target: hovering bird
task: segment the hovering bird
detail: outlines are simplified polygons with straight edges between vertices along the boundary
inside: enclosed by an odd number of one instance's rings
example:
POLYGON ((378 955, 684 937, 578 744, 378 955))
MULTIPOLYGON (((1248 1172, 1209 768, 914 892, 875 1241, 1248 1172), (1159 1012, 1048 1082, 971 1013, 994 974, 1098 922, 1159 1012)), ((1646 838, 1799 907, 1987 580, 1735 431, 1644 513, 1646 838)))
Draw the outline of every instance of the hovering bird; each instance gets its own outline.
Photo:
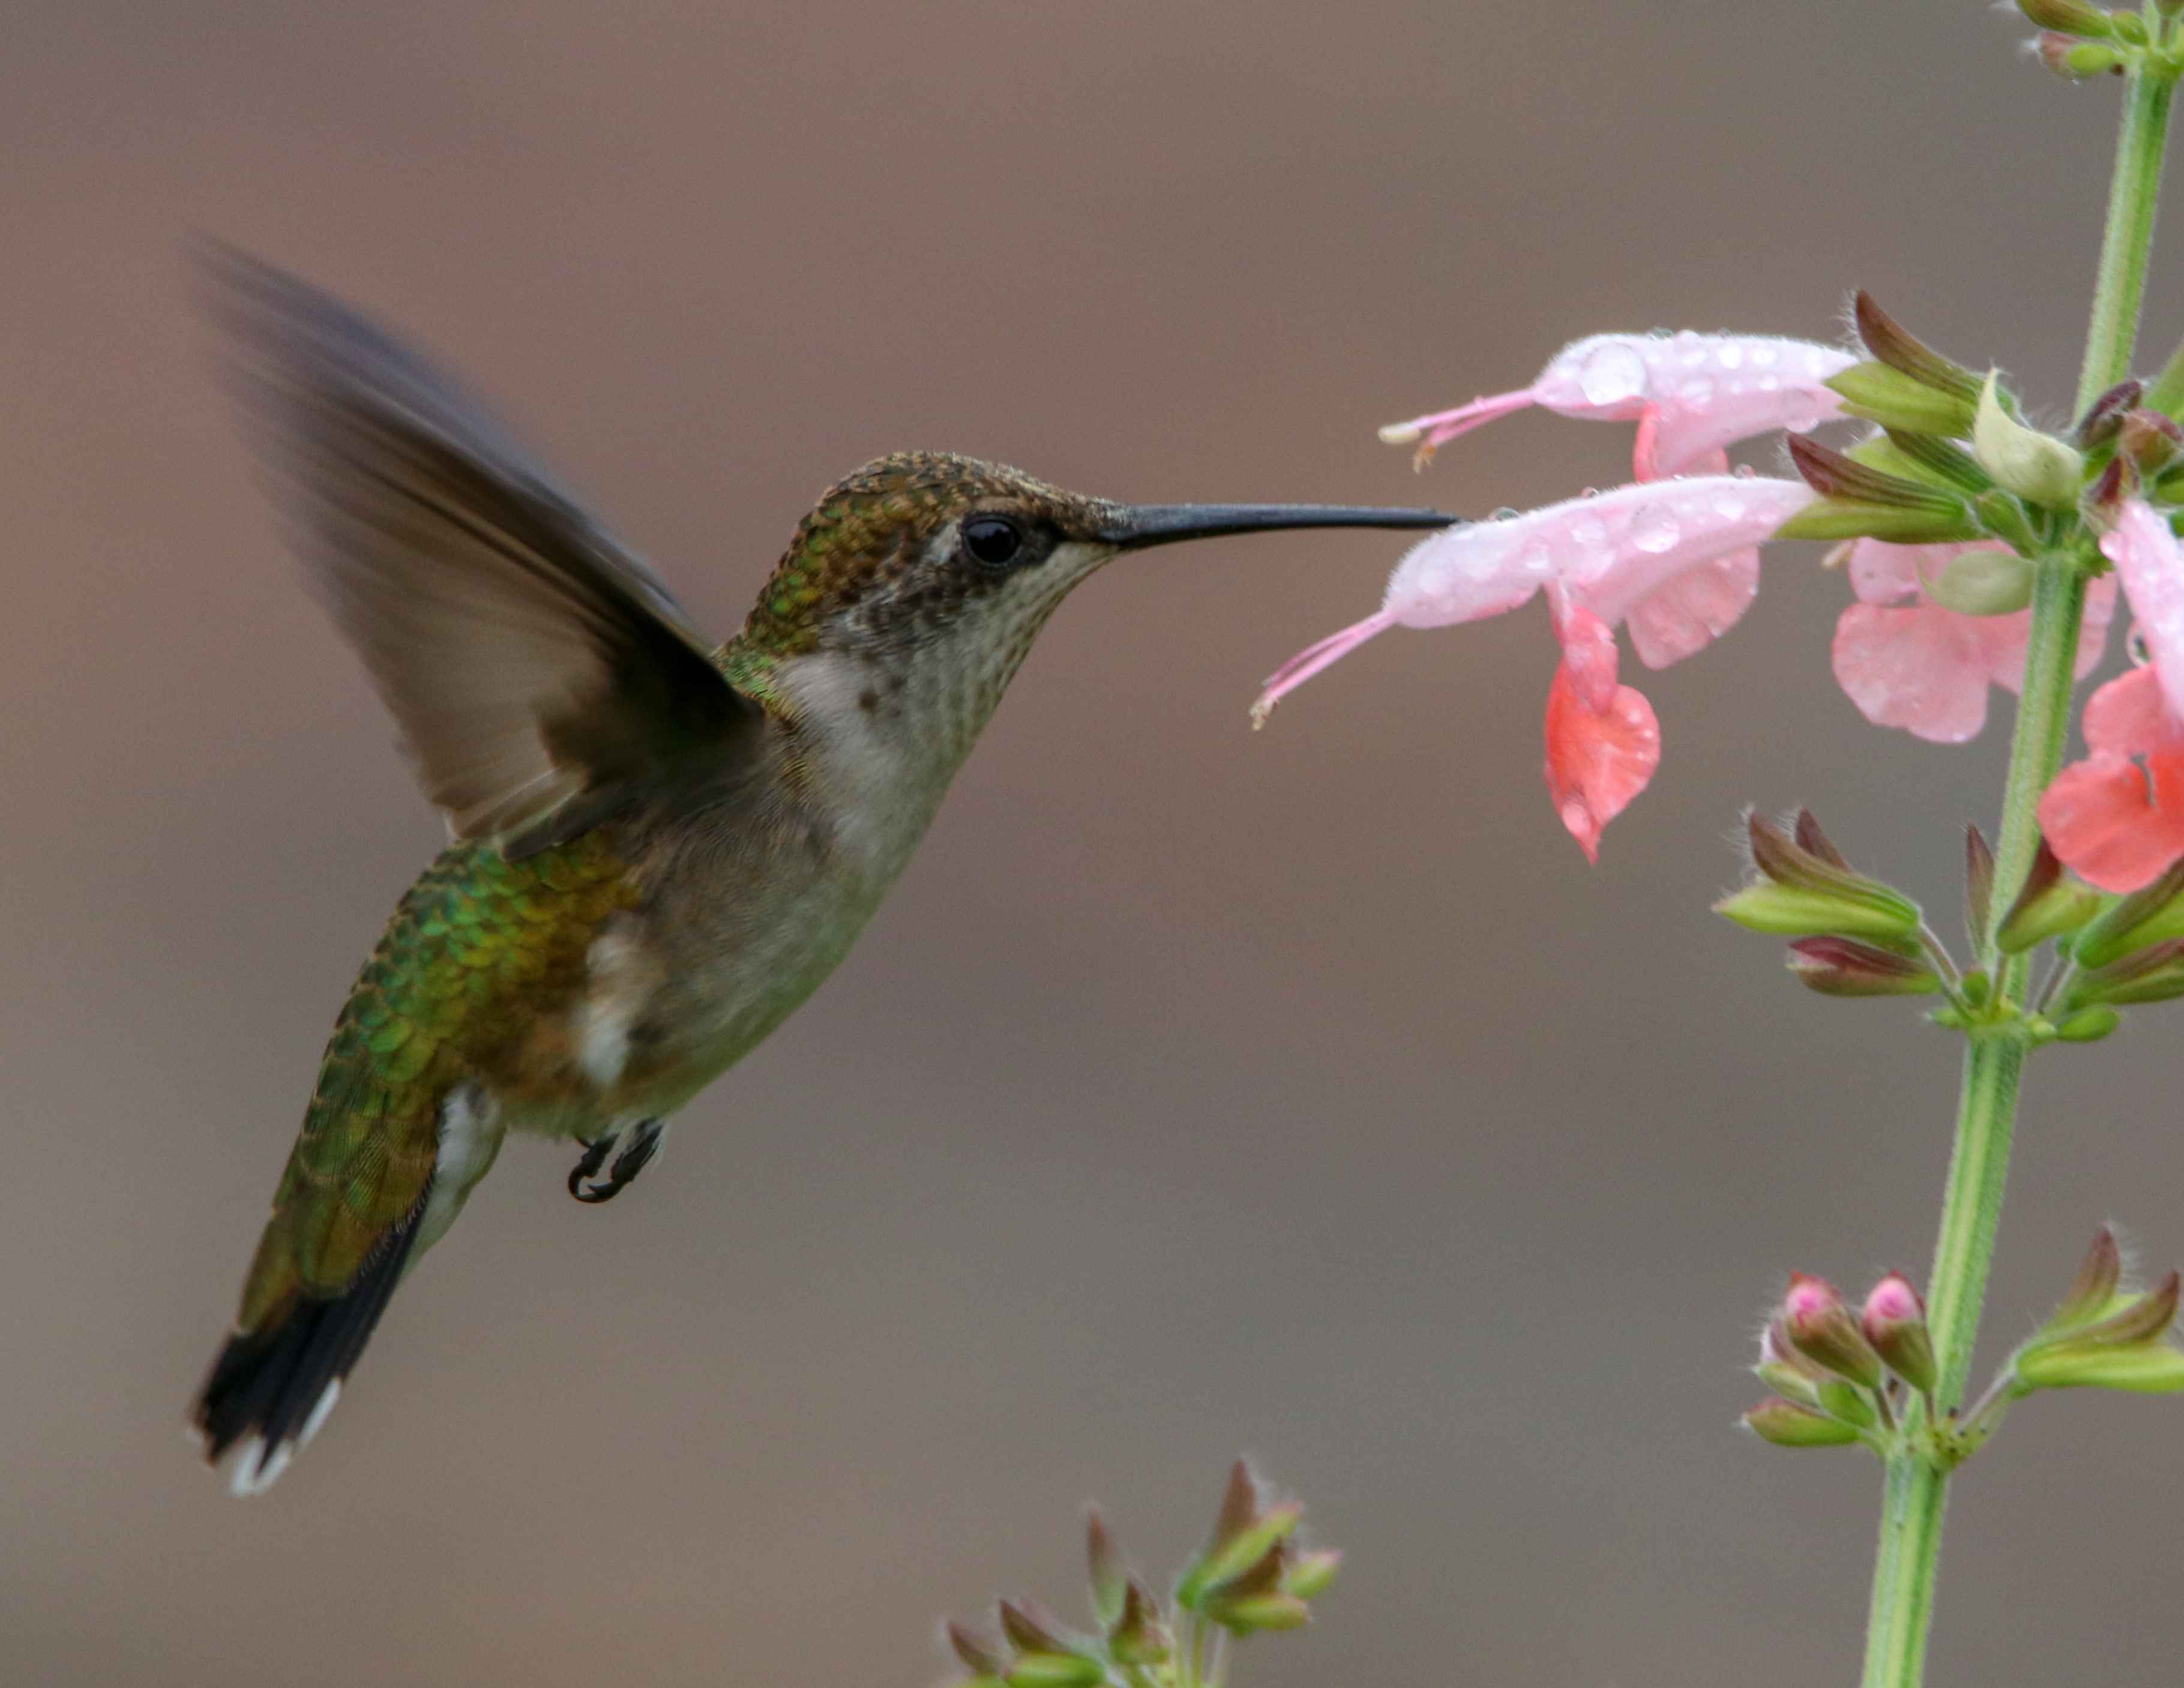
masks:
POLYGON ((238 253, 219 252, 206 265, 253 435, 313 583, 393 714, 427 797, 444 812, 454 841, 406 893, 342 1010, 243 1289, 238 1315, 192 1411, 209 1461, 231 1455, 237 1493, 266 1488, 323 1422, 398 1281, 450 1226, 511 1128, 580 1145, 568 1189, 588 1204, 610 1199, 654 1159, 675 1111, 764 1039, 834 969, 905 866, 1038 632, 1069 590, 1113 557, 1191 538, 1301 527, 1437 528, 1454 519, 1431 510, 1312 505, 1128 505, 1062 491, 1013 469, 933 451, 883 457, 832 487, 803 519, 738 634, 715 646, 655 577, 432 365, 328 294, 238 253))

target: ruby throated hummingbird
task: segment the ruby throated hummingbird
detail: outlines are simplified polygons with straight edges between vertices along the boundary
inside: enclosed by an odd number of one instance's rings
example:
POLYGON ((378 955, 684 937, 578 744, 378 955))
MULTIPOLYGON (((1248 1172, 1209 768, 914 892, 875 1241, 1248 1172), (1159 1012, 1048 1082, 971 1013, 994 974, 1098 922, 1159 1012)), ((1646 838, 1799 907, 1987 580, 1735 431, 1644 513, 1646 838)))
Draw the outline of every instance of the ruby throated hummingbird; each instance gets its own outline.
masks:
POLYGON ((238 1317, 192 1412, 209 1460, 240 1448, 231 1479, 238 1493, 266 1487, 322 1422, 398 1282, 452 1223, 511 1128, 583 1145, 568 1187, 582 1201, 605 1201, 651 1160, 674 1111, 766 1038, 835 967, 905 865, 1039 630, 1070 589, 1116 555, 1212 535, 1302 527, 1438 528, 1454 519, 1430 510, 1328 506, 1127 505, 1061 491, 1014 470, 938 452, 883 457, 833 487, 803 520, 738 635, 715 647, 651 574, 434 368, 335 299, 254 259, 220 253, 208 265, 254 436, 316 588, 368 668, 454 840, 405 894, 342 1011, 243 1290, 238 1317))

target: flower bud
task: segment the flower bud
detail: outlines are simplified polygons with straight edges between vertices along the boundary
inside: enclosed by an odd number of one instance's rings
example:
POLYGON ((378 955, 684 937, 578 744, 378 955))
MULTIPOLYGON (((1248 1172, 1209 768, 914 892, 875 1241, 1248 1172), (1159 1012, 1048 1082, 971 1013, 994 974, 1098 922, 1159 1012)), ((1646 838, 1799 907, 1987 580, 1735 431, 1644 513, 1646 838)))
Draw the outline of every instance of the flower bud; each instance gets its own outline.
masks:
POLYGON ((2151 479, 2162 473, 2184 450, 2184 428, 2170 417, 2148 409, 2133 409, 2123 417, 2117 443, 2119 454, 2129 459, 2143 478, 2151 479))
POLYGON ((2031 23, 2042 29, 2085 37, 2105 39, 2114 35, 2114 25, 2108 13, 2081 0, 2018 0, 2019 8, 2031 23))
POLYGON ((2128 55, 2120 47, 2083 42, 2062 32, 2044 31, 2036 39, 2036 48, 2042 64, 2053 72, 2068 80, 2082 80, 2103 74, 2122 75, 2128 55))
POLYGON ((1997 942, 2006 953, 2019 954, 2059 934, 2077 931, 2097 916, 2103 900, 2098 893, 2065 875, 2063 866, 2043 836, 2021 889, 1997 931, 1997 942))
POLYGON ((1802 479, 1820 496, 1776 528, 1774 538, 1829 539, 1868 537, 1902 543, 1927 543, 1977 538, 1981 532, 1962 498, 1917 481, 1886 473, 1824 446, 1807 435, 1791 434, 1787 440, 1790 454, 1802 479))
POLYGON ((1878 1423, 1878 1416, 1867 1391, 1842 1379, 1830 1377, 1818 1385, 1818 1407, 1831 1417, 1860 1429, 1874 1429, 1878 1423))
POLYGON ((1930 431, 1945 435, 1961 434, 1970 424, 1971 405, 1976 399, 1981 386, 1980 377, 1918 339, 1884 309, 1862 288, 1854 295, 1853 318, 1858 337, 1879 363, 1925 387, 1964 402, 1964 426, 1930 431))
POLYGON ((1972 431, 1975 458, 2000 487, 2037 504, 2052 508, 2074 507, 2084 479, 2084 462, 2079 454, 2066 444, 2016 420, 2002 404, 1996 374, 1991 371, 1982 389, 1972 431))
POLYGON ((1106 1677, 1106 1666, 1096 1655, 1063 1639, 1057 1627, 1025 1604, 1004 1601, 998 1605, 1003 1634, 1017 1654, 1003 1674, 1011 1688, 1089 1688, 1106 1677))
POLYGON ((2075 443, 2082 449, 2092 450, 2114 439, 2120 430, 2125 414, 2137 406, 2143 394, 2143 383, 2132 377, 2120 382, 2096 398, 2079 421, 2074 432, 2075 443))
POLYGON ((1811 833, 1826 852, 1806 847, 1755 811, 1747 816, 1747 828, 1753 866, 1762 878, 1715 905, 1715 911, 1750 930, 1781 937, 1836 936, 1864 939, 1910 955, 1918 955, 1920 915, 1917 905, 1891 888, 1849 869, 1813 825, 1811 833))
POLYGON ((1799 1352, 1828 1371, 1869 1390, 1879 1387, 1883 1374, 1880 1357, 1859 1329, 1835 1288, 1822 1279, 1794 1272, 1782 1305, 1782 1318, 1790 1340, 1799 1352))
POLYGON ((2091 1043, 2102 1040, 2116 1030, 2121 1022, 2121 1016, 2115 1009, 2103 1005, 2086 1009, 2069 1016, 2056 1025, 2054 1033, 2056 1040, 2070 1043, 2091 1043))
POLYGON ((944 1629, 950 1648, 975 1679, 1000 1679, 1005 1668, 999 1647, 984 1636, 951 1619, 944 1629))
POLYGON ((1937 975, 1921 961, 1847 939, 1828 936, 1799 938, 1790 943, 1786 966, 1801 983, 1819 994, 1840 997, 1866 997, 1939 994, 1942 986, 1937 975))
POLYGON ((2114 1309, 2093 1323, 2075 1325, 2059 1335, 2037 1337, 2013 1357, 2012 1368, 2020 1393, 2046 1388, 2098 1387, 2145 1393, 2164 1393, 2184 1390, 2184 1355, 2164 1340, 2178 1313, 2179 1276, 2174 1271, 2150 1293, 2109 1303, 2114 1309))
POLYGON ((1966 824, 1966 923, 1968 933, 1975 950, 1985 946, 1990 922, 1995 865, 1993 852, 1977 824, 1966 824))
POLYGON ((1316 1598, 1331 1586, 1339 1573, 1342 1555, 1337 1550, 1318 1550, 1298 1554, 1284 1576, 1283 1586, 1290 1594, 1306 1602, 1316 1598))
POLYGON ((1878 423, 1892 431, 1945 437, 1960 437, 1969 432, 1974 415, 1973 398, 1939 390, 1880 361, 1859 363, 1829 379, 1825 384, 1841 398, 1845 414, 1878 423))
POLYGON ((1858 1441, 1859 1433, 1853 1427, 1808 1407, 1775 1397, 1764 1401, 1742 1415, 1741 1423, 1762 1439, 1777 1446, 1792 1447, 1839 1446, 1858 1441))
POLYGON ((1899 1273, 1891 1273, 1873 1287, 1861 1311, 1860 1330, 1886 1365, 1915 1390, 1929 1394, 1935 1386, 1937 1373, 1923 1301, 1908 1279, 1899 1273))
POLYGON ((2184 996, 2184 939, 2176 939, 2141 949, 2104 967, 2081 971, 2071 984, 2065 999, 2066 1011, 2092 1004, 2129 1005, 2157 1002, 2184 996))
POLYGON ((1245 1461, 1238 1460, 1233 1467, 1212 1539, 1206 1549, 1184 1573, 1176 1589, 1177 1603, 1195 1609, 1210 1591, 1256 1574, 1269 1554, 1276 1555, 1300 1524, 1302 1508, 1292 1503, 1261 1511, 1258 1489, 1245 1461))
POLYGON ((2148 945, 2184 935, 2184 860, 2180 860, 2147 885, 2117 900, 2085 928, 2074 944, 2073 957, 2082 967, 2098 968, 2148 945))
POLYGON ((1154 1665, 1165 1662, 1173 1652, 1173 1637, 1161 1618, 1157 1600, 1138 1579, 1131 1578, 1126 1586, 1122 1612, 1108 1634, 1111 1654, 1120 1663, 1139 1666, 1154 1665))
POLYGON ((1982 546, 1958 553, 1926 587, 1928 597, 1943 608, 1966 616, 1987 616, 2014 613, 2030 604, 2033 587, 2033 565, 2029 560, 2012 551, 1982 546))
POLYGON ((2113 1230, 2105 1225, 2098 1231, 2064 1298, 2039 1334, 2043 1337, 2072 1330, 2096 1321, 2113 1311, 2122 1273, 2121 1252, 2113 1230))
POLYGON ((1087 1554, 1093 1610, 1102 1630, 1113 1626, 1121 1617, 1126 1595, 1127 1577, 1120 1556, 1096 1507, 1087 1510, 1087 1554))

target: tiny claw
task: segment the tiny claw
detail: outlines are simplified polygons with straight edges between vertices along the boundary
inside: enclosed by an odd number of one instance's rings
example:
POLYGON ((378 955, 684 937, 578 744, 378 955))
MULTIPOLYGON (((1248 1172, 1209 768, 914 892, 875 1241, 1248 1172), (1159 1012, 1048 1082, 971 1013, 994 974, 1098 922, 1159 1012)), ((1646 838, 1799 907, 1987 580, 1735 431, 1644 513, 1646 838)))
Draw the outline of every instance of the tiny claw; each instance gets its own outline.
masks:
POLYGON ((592 1206, 610 1201, 636 1178, 657 1154, 667 1123, 662 1119, 648 1119, 637 1123, 627 1147, 616 1156, 604 1181, 582 1187, 583 1179, 593 1178, 620 1139, 618 1133, 604 1135, 586 1147, 586 1154, 567 1181, 570 1192, 578 1201, 592 1206))
POLYGON ((614 1148, 616 1141, 616 1134, 610 1132, 593 1140, 577 1139, 585 1151, 567 1178, 566 1187, 570 1195, 582 1202, 605 1199, 587 1195, 583 1188, 585 1182, 596 1175, 614 1148))

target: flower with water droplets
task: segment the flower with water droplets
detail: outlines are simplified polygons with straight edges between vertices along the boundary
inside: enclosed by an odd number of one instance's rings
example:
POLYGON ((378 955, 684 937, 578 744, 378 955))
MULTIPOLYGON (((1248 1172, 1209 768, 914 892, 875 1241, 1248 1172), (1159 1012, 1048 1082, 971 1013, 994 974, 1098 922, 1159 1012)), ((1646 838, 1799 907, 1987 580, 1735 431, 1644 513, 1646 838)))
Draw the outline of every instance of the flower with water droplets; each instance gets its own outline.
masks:
POLYGON ((1781 428, 1803 430, 1841 413, 1841 399, 1824 383, 1857 361, 1851 354, 1815 343, 1780 337, 1685 331, 1674 334, 1603 333, 1588 337, 1563 348, 1529 387, 1475 398, 1466 405, 1384 427, 1380 437, 1390 444, 1414 444, 1421 466, 1440 446, 1497 418, 1534 405, 1575 418, 1638 422, 1635 476, 1642 482, 1693 471, 1725 469, 1725 461, 1713 460, 1726 445, 1781 428))
MULTIPOLYGON (((1942 607, 1932 593, 1946 571, 1987 556, 2014 556, 1992 542, 1907 546, 1868 538, 1852 542, 1847 571, 1858 602, 1841 612, 1831 649, 1837 682, 1869 721, 1936 743, 1958 744, 1976 736, 1985 723, 1990 686, 2020 689, 2031 629, 2030 609, 1979 616, 1942 607)), ((2114 581, 2103 578, 2089 586, 2076 671, 2088 675, 2100 660, 2116 596, 2114 581)))
POLYGON ((2091 755, 2060 771, 2041 800, 2042 827, 2058 857, 2092 883, 2110 892, 2130 892, 2151 882, 2184 853, 2184 554, 2166 519, 2142 497, 2124 499, 2114 524, 2100 542, 2131 604, 2148 663, 2099 688, 2086 705, 2082 727, 2091 755))
POLYGON ((1659 758, 1658 725, 1643 696, 1618 682, 1613 627, 1627 621, 1640 658, 1658 668, 1691 655, 1735 623, 1756 589, 1757 546, 1816 495, 1797 481, 1723 475, 1639 483, 1546 507, 1513 519, 1450 528, 1413 548, 1392 572, 1380 610, 1301 652, 1269 677, 1253 710, 1259 722, 1287 693, 1379 632, 1394 627, 1434 627, 1478 620, 1513 610, 1545 589, 1563 656, 1549 697, 1546 719, 1546 778, 1558 816, 1590 857, 1596 857, 1602 829, 1649 782, 1659 758))

